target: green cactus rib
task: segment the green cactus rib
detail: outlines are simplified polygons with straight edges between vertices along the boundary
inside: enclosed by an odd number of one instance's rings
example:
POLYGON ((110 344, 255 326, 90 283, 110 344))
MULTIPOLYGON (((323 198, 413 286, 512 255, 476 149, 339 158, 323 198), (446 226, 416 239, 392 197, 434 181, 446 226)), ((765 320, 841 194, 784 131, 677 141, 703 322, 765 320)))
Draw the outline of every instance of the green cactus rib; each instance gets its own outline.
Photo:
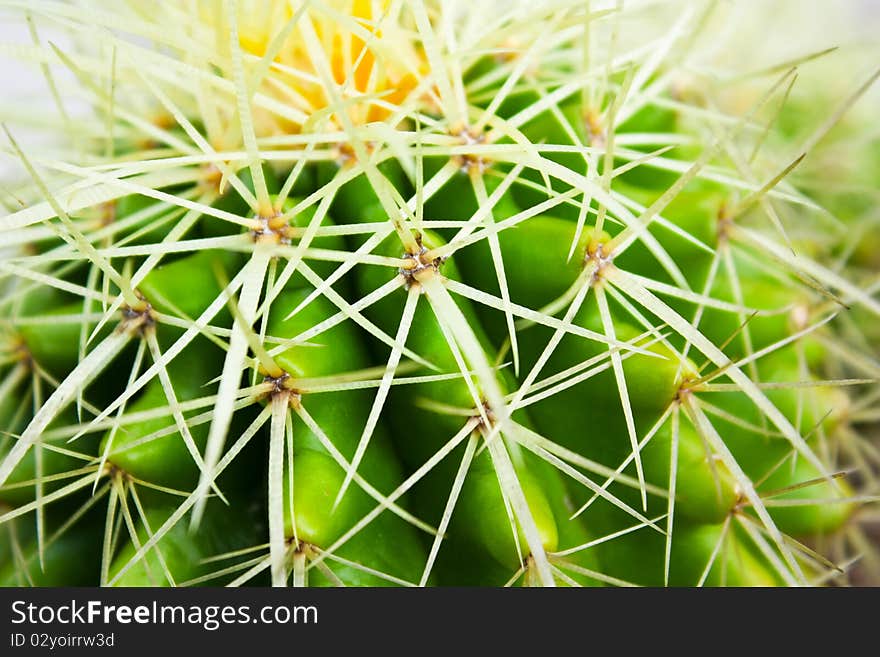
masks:
POLYGON ((831 95, 800 75, 844 55, 828 48, 740 73, 715 70, 704 42, 730 17, 719 3, 524 3, 498 14, 485 2, 454 12, 448 3, 334 1, 322 4, 230 0, 189 5, 66 4, 0 2, 31 38, 27 45, 0 45, 0 52, 37 66, 55 103, 49 119, 0 104, 17 178, 0 188, 0 564, 0 583, 18 586, 790 586, 857 583, 880 573, 866 526, 877 503, 880 354, 875 212, 879 171, 864 110, 880 72, 867 70, 847 90, 831 95), (52 149, 27 145, 21 126, 39 127, 60 143, 52 149), (857 163, 826 174, 820 163, 843 153, 857 163), (66 29, 82 47, 57 46, 48 31, 66 29), (74 97, 90 104, 82 118, 68 109, 74 97))

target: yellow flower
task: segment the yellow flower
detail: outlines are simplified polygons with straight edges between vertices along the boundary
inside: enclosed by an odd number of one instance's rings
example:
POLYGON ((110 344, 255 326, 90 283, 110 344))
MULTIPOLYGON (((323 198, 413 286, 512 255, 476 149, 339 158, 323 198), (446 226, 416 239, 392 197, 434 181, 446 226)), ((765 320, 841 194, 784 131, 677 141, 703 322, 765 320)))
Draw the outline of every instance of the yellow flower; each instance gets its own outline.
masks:
POLYGON ((277 48, 270 80, 264 81, 261 91, 282 99, 309 115, 324 110, 335 103, 321 71, 329 71, 350 120, 356 125, 383 120, 417 87, 420 78, 426 74, 427 64, 413 38, 414 31, 405 29, 400 23, 400 15, 392 14, 389 0, 332 0, 322 7, 301 11, 301 3, 293 0, 244 0, 238 3, 237 21, 240 44, 244 52, 263 58, 272 48, 277 48), (296 22, 278 49, 274 41, 296 15, 296 22), (321 52, 314 52, 315 37, 321 45, 321 52))

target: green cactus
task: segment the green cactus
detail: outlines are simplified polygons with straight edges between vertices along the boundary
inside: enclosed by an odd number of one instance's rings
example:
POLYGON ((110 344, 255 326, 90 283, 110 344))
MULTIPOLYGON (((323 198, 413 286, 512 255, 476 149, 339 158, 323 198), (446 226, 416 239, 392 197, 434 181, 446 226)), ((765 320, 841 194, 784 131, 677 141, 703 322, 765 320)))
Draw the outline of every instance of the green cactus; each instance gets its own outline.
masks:
POLYGON ((13 584, 360 586, 801 585, 848 582, 852 562, 877 560, 859 520, 877 501, 877 447, 871 443, 880 367, 878 262, 872 255, 878 168, 865 149, 855 193, 816 189, 798 167, 837 139, 841 123, 878 76, 870 71, 803 132, 793 82, 809 56, 740 76, 699 66, 701 46, 724 10, 713 3, 525 3, 497 15, 488 2, 454 12, 449 3, 342 0, 319 4, 220 0, 201 3, 35 3, 1 2, 32 40, 8 51, 38 66, 58 106, 47 127, 61 143, 54 152, 24 146, 18 137, 21 109, 4 108, 9 149, 24 177, 4 187, 0 245, 0 578, 13 584), (95 554, 93 570, 66 572, 59 559, 95 554), (76 44, 57 46, 43 32, 70 29, 76 44), (85 116, 70 113, 74 96, 89 103, 85 116))

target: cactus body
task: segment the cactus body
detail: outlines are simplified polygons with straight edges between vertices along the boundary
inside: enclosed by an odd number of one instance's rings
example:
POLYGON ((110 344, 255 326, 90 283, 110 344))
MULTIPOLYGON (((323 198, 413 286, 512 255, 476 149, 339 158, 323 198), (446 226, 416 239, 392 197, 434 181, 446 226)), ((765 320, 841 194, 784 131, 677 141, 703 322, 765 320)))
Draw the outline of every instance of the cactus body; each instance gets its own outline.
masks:
MULTIPOLYGON (((70 54, 43 44, 35 27, 31 53, 50 81, 64 68, 93 105, 89 120, 62 115, 50 126, 67 138, 62 156, 38 156, 6 132, 25 176, 0 219, 0 245, 8 255, 0 276, 0 526, 3 582, 102 585, 647 585, 798 585, 846 581, 864 508, 876 502, 876 449, 870 442, 878 363, 876 262, 870 244, 827 225, 859 225, 875 203, 864 190, 847 200, 799 184, 800 147, 815 149, 846 112, 832 109, 804 140, 786 103, 794 75, 790 66, 714 82, 698 70, 701 28, 721 19, 716 3, 669 3, 651 20, 643 3, 550 3, 496 16, 480 4, 458 16, 442 3, 339 1, 297 9, 285 2, 158 3, 153 12, 95 2, 94 26, 47 3, 35 23, 70 23, 91 45, 70 54), (55 560, 88 548, 100 561, 90 572, 67 573, 55 560), (108 28, 132 30, 133 41, 111 34, 108 28)), ((876 76, 847 95, 846 110, 867 92, 876 76)))

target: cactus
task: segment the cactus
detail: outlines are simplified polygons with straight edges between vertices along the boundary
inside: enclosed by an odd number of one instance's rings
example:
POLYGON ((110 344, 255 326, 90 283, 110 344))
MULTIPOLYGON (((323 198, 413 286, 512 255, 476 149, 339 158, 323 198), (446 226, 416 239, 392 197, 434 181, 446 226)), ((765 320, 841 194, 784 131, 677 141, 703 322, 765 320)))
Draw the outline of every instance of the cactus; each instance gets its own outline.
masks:
POLYGON ((52 152, 24 145, 17 132, 26 108, 10 108, 4 132, 24 180, 4 186, 0 274, 0 577, 12 584, 409 586, 802 585, 852 583, 851 565, 877 561, 865 521, 876 502, 878 456, 871 437, 879 364, 877 262, 870 257, 878 169, 850 195, 815 189, 800 167, 833 142, 840 123, 870 90, 878 72, 867 71, 843 96, 818 104, 824 114, 804 133, 789 98, 805 56, 740 76, 701 67, 700 54, 725 9, 712 2, 526 2, 497 13, 494 4, 349 0, 320 3, 220 0, 195 3, 3 3, 31 40, 8 51, 38 66, 56 104, 47 126, 60 142, 52 152), (59 45, 43 32, 69 29, 74 42, 59 45), (71 568, 81 554, 96 555, 93 569, 71 568), (86 99, 86 114, 72 112, 73 98, 86 99), (840 225, 860 226, 855 241, 840 225))

